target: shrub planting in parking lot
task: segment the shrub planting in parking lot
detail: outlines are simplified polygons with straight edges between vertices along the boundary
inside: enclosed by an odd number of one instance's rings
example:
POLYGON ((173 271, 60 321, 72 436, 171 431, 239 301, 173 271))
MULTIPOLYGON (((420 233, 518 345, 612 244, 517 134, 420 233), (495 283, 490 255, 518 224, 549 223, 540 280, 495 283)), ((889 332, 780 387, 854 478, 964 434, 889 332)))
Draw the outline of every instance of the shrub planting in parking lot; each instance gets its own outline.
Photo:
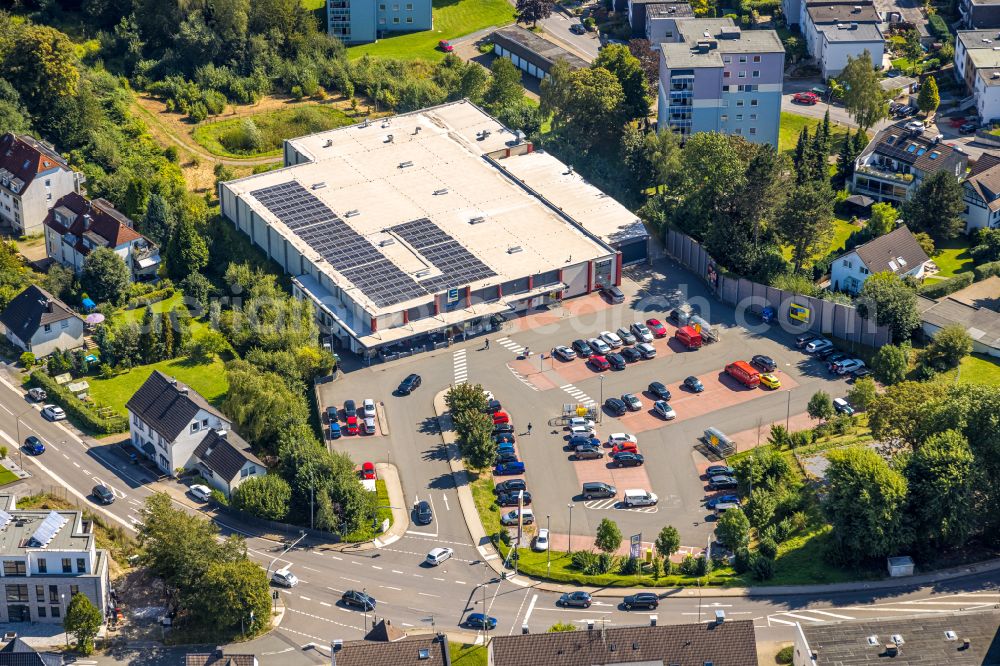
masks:
POLYGON ((485 393, 481 385, 459 384, 448 390, 445 400, 450 411, 453 425, 457 434, 459 447, 463 456, 473 468, 482 469, 492 465, 497 455, 497 444, 493 438, 493 420, 486 412, 487 402, 485 393))

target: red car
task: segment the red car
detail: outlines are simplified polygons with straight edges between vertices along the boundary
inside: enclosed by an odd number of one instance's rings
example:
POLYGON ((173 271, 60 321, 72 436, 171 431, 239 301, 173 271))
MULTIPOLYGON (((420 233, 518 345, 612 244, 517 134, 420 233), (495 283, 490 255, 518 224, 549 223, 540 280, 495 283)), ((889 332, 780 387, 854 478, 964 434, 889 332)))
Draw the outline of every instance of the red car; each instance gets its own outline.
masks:
POLYGON ((588 361, 596 370, 600 371, 604 371, 610 369, 610 365, 608 361, 604 356, 595 354, 590 357, 588 361))
POLYGON ((454 49, 453 45, 450 44, 448 40, 440 40, 438 46, 439 49, 445 52, 452 52, 454 49))
POLYGON ((665 337, 667 333, 666 327, 658 319, 652 318, 646 321, 646 325, 655 337, 665 337))
POLYGON ((819 96, 812 92, 802 92, 796 93, 793 97, 793 102, 806 105, 815 105, 819 100, 819 96))
POLYGON ((510 422, 510 417, 506 412, 500 411, 493 414, 493 421, 494 425, 505 424, 510 422))
POLYGON ((348 435, 357 435, 359 431, 359 426, 358 417, 353 415, 347 417, 346 429, 348 435))
POLYGON ((367 480, 372 480, 376 479, 376 475, 374 465, 372 462, 366 462, 362 464, 361 474, 361 478, 367 480))

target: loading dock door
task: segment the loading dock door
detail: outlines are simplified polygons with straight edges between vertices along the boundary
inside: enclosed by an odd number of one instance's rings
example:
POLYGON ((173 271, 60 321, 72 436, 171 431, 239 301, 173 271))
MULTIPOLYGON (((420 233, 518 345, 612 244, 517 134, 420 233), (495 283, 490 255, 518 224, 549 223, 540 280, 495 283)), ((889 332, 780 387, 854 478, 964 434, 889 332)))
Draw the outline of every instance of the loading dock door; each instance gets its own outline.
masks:
POLYGON ((620 250, 622 254, 622 261, 623 265, 627 265, 646 261, 648 257, 648 243, 647 238, 635 241, 620 246, 620 250))

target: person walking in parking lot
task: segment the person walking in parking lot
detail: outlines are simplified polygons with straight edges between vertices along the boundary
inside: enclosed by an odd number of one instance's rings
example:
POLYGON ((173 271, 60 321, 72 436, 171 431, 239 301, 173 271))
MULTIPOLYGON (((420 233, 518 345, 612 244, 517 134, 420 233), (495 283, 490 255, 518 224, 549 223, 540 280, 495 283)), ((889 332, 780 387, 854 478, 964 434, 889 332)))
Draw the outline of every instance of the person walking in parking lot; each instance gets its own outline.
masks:
POLYGON ((490 346, 490 343, 489 338, 486 338, 485 341, 485 349, 488 350, 490 346))
POLYGON ((529 422, 527 425, 527 435, 531 435, 532 428, 532 424, 529 422))

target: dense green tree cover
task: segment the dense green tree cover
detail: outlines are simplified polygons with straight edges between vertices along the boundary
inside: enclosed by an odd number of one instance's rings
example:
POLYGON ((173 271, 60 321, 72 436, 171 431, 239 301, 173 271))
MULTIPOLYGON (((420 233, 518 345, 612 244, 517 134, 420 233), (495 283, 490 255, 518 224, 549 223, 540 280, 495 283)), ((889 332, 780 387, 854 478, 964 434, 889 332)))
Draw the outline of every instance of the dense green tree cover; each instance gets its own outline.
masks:
POLYGON ((85 655, 92 654, 94 647, 94 640, 103 622, 101 611, 83 594, 77 593, 72 595, 68 606, 66 610, 63 625, 66 632, 74 636, 77 651, 85 655))
POLYGON ((888 326, 891 330, 893 339, 899 342, 907 340, 912 332, 918 327, 920 322, 915 291, 892 272, 886 271, 870 275, 862 288, 858 305, 859 314, 864 317, 875 319, 879 326, 888 326))
POLYGON ((86 286, 87 292, 94 301, 100 303, 110 303, 114 305, 122 305, 127 298, 131 281, 131 274, 123 259, 111 249, 106 247, 101 247, 93 251, 86 257, 81 275, 81 281, 86 286))
POLYGON ((909 226, 916 231, 927 232, 936 242, 957 237, 966 228, 961 216, 965 208, 962 185, 953 173, 943 170, 931 175, 923 181, 914 194, 903 206, 903 217, 909 226))
POLYGON ((251 478, 241 484, 233 493, 231 499, 231 505, 235 508, 267 520, 282 521, 288 513, 291 496, 291 487, 285 479, 275 473, 251 478))

